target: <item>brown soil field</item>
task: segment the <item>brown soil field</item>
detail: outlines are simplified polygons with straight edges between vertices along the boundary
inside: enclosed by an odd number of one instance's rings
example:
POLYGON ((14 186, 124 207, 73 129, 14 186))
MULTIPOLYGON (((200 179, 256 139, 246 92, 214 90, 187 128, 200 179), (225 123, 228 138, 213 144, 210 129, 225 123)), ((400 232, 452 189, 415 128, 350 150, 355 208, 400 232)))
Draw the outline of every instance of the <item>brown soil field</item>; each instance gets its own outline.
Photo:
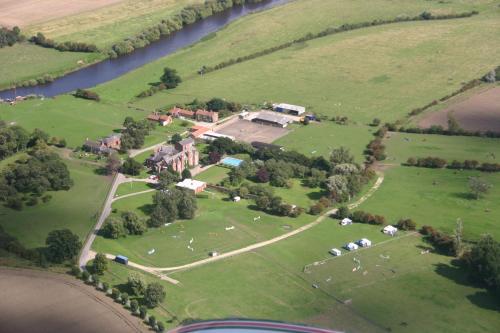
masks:
POLYGON ((135 332, 147 332, 146 328, 138 318, 134 317, 120 305, 113 302, 110 298, 77 280, 69 276, 41 271, 7 268, 0 268, 0 332, 14 332, 18 333, 31 332, 68 332, 77 333, 106 332, 110 333, 135 332))
POLYGON ((289 132, 288 129, 258 124, 247 120, 237 120, 237 121, 228 123, 227 125, 222 127, 217 130, 217 132, 225 135, 229 135, 234 137, 238 140, 250 143, 256 141, 270 143, 285 135, 289 132))
POLYGON ((88 11, 103 7, 124 1, 125 0, 0 0, 0 26, 4 26, 11 27, 15 26, 24 27, 31 24, 43 22, 57 18, 88 11))
POLYGON ((491 131, 500 132, 500 87, 496 87, 478 93, 462 101, 453 104, 445 109, 427 114, 423 118, 419 120, 418 125, 424 129, 433 125, 440 125, 447 129, 448 114, 453 115, 463 129, 470 131, 491 131))

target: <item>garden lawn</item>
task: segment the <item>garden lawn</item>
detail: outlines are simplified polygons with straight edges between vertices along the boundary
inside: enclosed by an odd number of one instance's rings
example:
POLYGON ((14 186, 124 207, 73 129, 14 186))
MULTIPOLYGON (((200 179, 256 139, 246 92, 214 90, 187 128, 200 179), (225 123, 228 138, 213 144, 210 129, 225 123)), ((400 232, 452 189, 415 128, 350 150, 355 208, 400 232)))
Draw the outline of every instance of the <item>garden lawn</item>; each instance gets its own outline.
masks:
POLYGON ((182 121, 178 119, 174 119, 173 123, 169 125, 165 126, 155 126, 155 127, 145 139, 143 147, 148 147, 160 143, 167 141, 171 138, 171 136, 177 133, 181 134, 187 131, 186 127, 182 125, 182 121))
POLYGON ((276 144, 284 146, 288 150, 295 150, 311 157, 323 155, 328 159, 332 150, 341 146, 348 147, 358 163, 364 162, 364 151, 367 145, 373 138, 373 133, 375 130, 371 127, 360 125, 338 125, 331 121, 324 121, 320 123, 312 123, 307 126, 294 127, 290 133, 274 142, 276 144))
POLYGON ((60 52, 56 50, 42 47, 27 43, 23 43, 8 47, 0 48, 0 62, 3 66, 0 66, 0 89, 5 88, 9 88, 14 82, 20 82, 41 77, 45 74, 50 74, 54 76, 61 75, 70 70, 78 68, 78 61, 83 61, 86 63, 90 63, 98 59, 101 55, 96 54, 72 52, 60 52))
POLYGON ((454 160, 462 161, 467 160, 476 160, 480 162, 496 163, 500 163, 500 139, 474 137, 434 135, 401 133, 389 133, 387 139, 383 142, 386 146, 387 162, 404 163, 411 157, 438 157, 450 162, 454 160))
MULTIPOLYGON (((289 218, 273 216, 250 208, 254 203, 246 200, 236 203, 223 198, 221 194, 209 192, 197 199, 198 207, 194 220, 178 221, 168 226, 163 226, 156 229, 149 229, 143 236, 129 236, 115 240, 98 237, 92 247, 97 251, 109 253, 126 255, 130 260, 138 263, 160 267, 166 267, 179 265, 206 258, 209 251, 227 252, 233 250, 280 235, 312 221, 315 217, 305 214, 297 218, 289 218), (148 251, 155 248, 155 253, 148 256, 148 251), (259 221, 254 222, 254 217, 262 216, 259 221), (234 230, 224 230, 234 225, 234 230), (193 247, 194 251, 189 250, 188 245, 193 247), (192 238, 194 243, 189 244, 192 238)), ((127 210, 135 211, 144 219, 151 208, 152 200, 152 194, 148 193, 116 201, 112 208, 117 210, 117 214, 127 210)))
POLYGON ((197 180, 203 181, 208 183, 211 184, 218 184, 226 178, 231 170, 231 169, 224 167, 215 165, 211 167, 205 171, 193 177, 197 180))
POLYGON ((32 207, 25 206, 21 212, 0 205, 0 225, 11 235, 17 237, 20 242, 28 248, 41 247, 45 245, 45 240, 49 232, 53 230, 67 228, 79 236, 82 242, 94 225, 110 186, 110 178, 97 175, 93 167, 81 162, 65 160, 70 172, 70 176, 75 185, 68 191, 46 192, 52 196, 51 202, 41 203, 32 207))
POLYGON ((65 138, 69 147, 74 148, 82 145, 86 138, 93 140, 107 136, 122 128, 123 121, 127 116, 131 116, 137 119, 141 119, 147 116, 145 113, 124 107, 75 98, 69 95, 63 95, 52 99, 38 100, 40 99, 24 101, 13 106, 4 104, 0 104, 0 119, 10 122, 14 122, 19 125, 30 131, 35 128, 39 128, 45 131, 51 136, 65 138))
POLYGON ((372 213, 387 216, 389 223, 395 223, 401 218, 411 218, 415 220, 418 226, 429 225, 433 226, 440 230, 451 233, 455 227, 457 219, 462 219, 464 228, 464 236, 469 239, 477 239, 482 234, 491 233, 496 239, 500 239, 500 229, 498 224, 500 219, 500 211, 497 204, 500 199, 500 173, 483 173, 476 171, 463 171, 444 169, 434 169, 407 167, 395 167, 385 171, 385 179, 379 190, 358 209, 372 213), (480 176, 493 186, 490 192, 478 201, 469 193, 468 180, 470 176, 480 176))
MULTIPOLYGON (((197 76, 197 72, 203 65, 214 65, 226 60, 246 55, 296 39, 310 32, 319 32, 330 26, 392 18, 402 15, 417 15, 426 10, 442 13, 447 12, 461 12, 476 9, 493 11, 491 1, 485 0, 463 2, 456 0, 441 3, 437 1, 413 0, 392 1, 388 0, 372 0, 369 7, 364 0, 299 0, 242 18, 197 44, 145 66, 122 77, 99 87, 99 92, 107 98, 123 101, 132 99, 148 87, 148 83, 157 82, 165 66, 177 69, 184 81, 183 85, 197 76)), ((213 90, 203 86, 199 92, 191 88, 173 91, 151 99, 144 99, 140 104, 151 108, 191 100, 196 97, 210 98, 216 96, 230 98, 238 102, 259 104, 265 101, 285 101, 296 104, 314 106, 316 111, 329 110, 333 103, 344 102, 345 98, 339 99, 346 90, 360 98, 365 94, 349 87, 338 90, 349 76, 348 71, 362 72, 369 68, 366 80, 386 74, 384 68, 375 69, 372 64, 380 56, 358 69, 343 70, 332 76, 340 64, 344 63, 346 59, 326 57, 319 63, 314 56, 318 51, 302 45, 292 48, 292 53, 305 49, 310 54, 298 64, 292 63, 288 66, 282 66, 267 58, 243 67, 237 66, 222 76, 205 76, 201 80, 215 86, 213 90), (312 78, 321 83, 322 87, 316 94, 310 94, 310 90, 316 90, 318 85, 311 85, 312 78), (249 75, 253 89, 249 90, 245 80, 249 75), (319 77, 314 77, 317 71, 324 73, 319 77), (310 67, 316 67, 316 71, 309 71, 310 67), (324 67, 326 61, 331 64, 324 67), (262 68, 262 63, 269 64, 262 68), (328 80, 321 80, 326 75, 328 80)), ((288 52, 278 58, 289 58, 288 52)), ((363 109, 365 103, 355 104, 363 109)), ((366 49, 373 49, 372 45, 366 45, 366 49)), ((397 88, 397 82, 389 79, 397 88)), ((353 48, 349 46, 350 52, 355 52, 353 48)), ((377 83, 371 83, 375 88, 377 83)), ((342 49, 344 44, 337 47, 342 49)))
POLYGON ((125 195, 139 192, 154 189, 154 188, 153 184, 142 182, 134 181, 136 182, 131 182, 123 183, 119 185, 115 194, 115 198, 125 195))

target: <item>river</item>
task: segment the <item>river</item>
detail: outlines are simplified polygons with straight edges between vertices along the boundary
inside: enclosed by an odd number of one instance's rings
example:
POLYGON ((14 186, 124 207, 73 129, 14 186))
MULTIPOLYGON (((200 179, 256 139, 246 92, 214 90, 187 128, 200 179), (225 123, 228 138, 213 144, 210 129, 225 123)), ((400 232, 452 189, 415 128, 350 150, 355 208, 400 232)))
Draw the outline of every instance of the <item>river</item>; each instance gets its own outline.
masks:
POLYGON ((185 26, 180 30, 145 47, 137 50, 130 54, 114 59, 108 59, 93 65, 77 70, 55 80, 51 83, 37 86, 0 91, 0 98, 6 99, 34 94, 50 97, 74 91, 79 88, 83 89, 92 87, 110 81, 144 65, 170 54, 182 48, 193 44, 208 35, 219 30, 231 22, 254 11, 268 9, 288 2, 291 0, 265 0, 259 3, 251 3, 240 6, 235 6, 223 12, 216 14, 205 19, 185 26))

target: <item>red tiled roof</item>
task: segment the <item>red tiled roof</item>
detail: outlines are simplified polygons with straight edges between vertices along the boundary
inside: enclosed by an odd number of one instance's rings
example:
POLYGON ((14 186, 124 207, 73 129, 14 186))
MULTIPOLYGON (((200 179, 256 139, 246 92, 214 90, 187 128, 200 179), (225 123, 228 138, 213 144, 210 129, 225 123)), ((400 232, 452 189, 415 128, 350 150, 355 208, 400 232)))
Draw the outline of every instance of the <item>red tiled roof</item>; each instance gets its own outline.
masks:
POLYGON ((186 116, 190 117, 194 116, 195 112, 188 110, 183 109, 176 107, 174 107, 171 111, 170 109, 170 113, 175 116, 186 116))
POLYGON ((212 115, 216 112, 210 111, 199 109, 196 111, 196 115, 197 114, 208 116, 214 116, 212 115))

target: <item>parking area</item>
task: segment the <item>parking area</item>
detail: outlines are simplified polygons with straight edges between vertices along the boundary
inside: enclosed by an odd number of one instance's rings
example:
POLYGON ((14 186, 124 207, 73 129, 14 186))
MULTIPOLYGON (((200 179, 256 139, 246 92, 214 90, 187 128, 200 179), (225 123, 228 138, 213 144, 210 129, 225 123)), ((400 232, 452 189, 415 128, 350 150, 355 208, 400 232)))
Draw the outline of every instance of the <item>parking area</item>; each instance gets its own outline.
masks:
POLYGON ((270 143, 280 138, 290 132, 285 128, 276 127, 254 123, 248 120, 237 120, 219 128, 217 132, 225 135, 229 135, 235 137, 237 141, 242 141, 250 143, 256 141, 270 143))

